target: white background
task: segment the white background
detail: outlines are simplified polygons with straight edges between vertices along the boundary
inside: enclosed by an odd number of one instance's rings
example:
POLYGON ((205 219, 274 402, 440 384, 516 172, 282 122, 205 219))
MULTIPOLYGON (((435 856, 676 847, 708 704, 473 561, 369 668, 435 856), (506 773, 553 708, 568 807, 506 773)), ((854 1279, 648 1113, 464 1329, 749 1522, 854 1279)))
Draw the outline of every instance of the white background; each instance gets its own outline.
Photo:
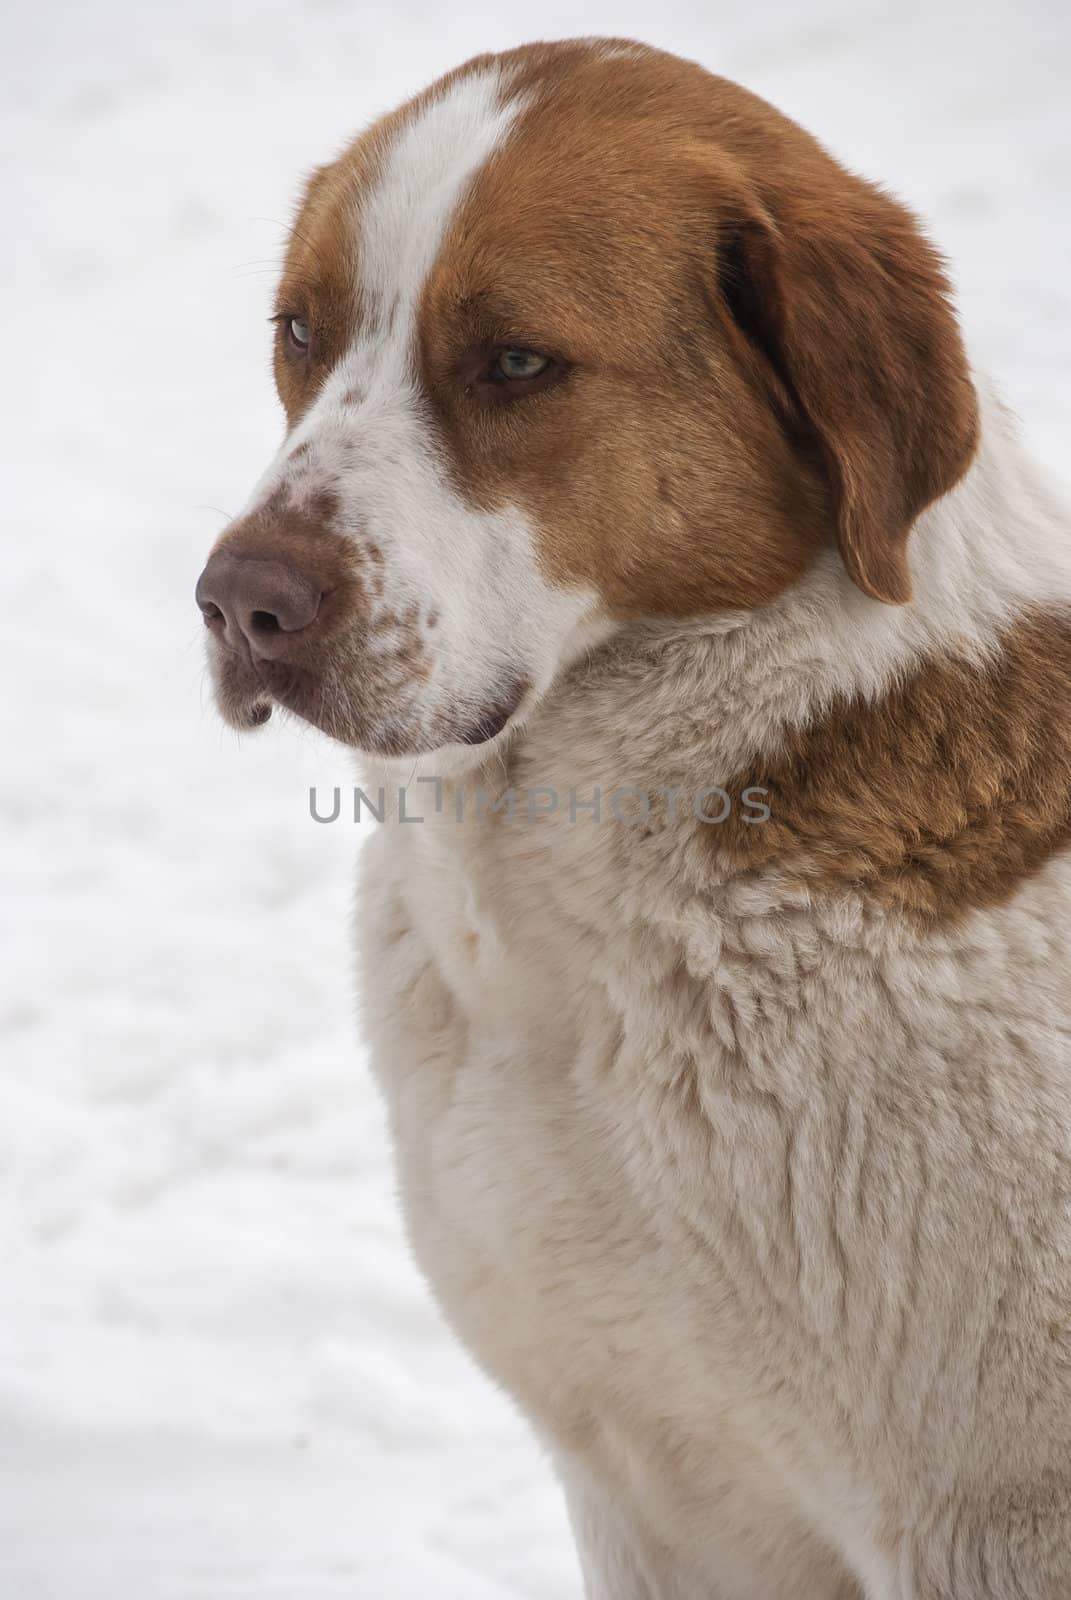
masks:
POLYGON ((996 372, 1038 451, 1063 472, 1071 335, 1068 10, 1056 0, 998 7, 896 3, 433 5, 83 1, 5 7, 0 48, 2 447, 3 933, 0 1092, 0 1594, 4 1600, 156 1600, 365 1596, 380 1600, 564 1600, 580 1592, 563 1513, 549 1471, 511 1409, 453 1345, 408 1259, 397 1221, 382 1118, 350 1012, 349 887, 360 830, 308 819, 307 786, 353 782, 344 754, 292 726, 238 739, 214 719, 205 684, 192 586, 210 542, 259 474, 282 431, 268 376, 268 298, 299 177, 369 119, 471 53, 580 31, 633 35, 692 55, 764 94, 920 209, 951 259, 976 360, 996 372))

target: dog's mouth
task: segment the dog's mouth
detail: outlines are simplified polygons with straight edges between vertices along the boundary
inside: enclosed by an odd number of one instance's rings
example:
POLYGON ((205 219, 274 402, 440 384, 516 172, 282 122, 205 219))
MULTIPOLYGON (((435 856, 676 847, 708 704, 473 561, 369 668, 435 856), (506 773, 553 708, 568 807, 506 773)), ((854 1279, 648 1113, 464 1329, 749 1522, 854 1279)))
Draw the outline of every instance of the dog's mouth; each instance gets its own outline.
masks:
POLYGON ((387 713, 369 703, 365 697, 334 687, 317 675, 292 664, 244 657, 228 648, 212 651, 217 703, 224 722, 240 731, 255 731, 269 722, 278 707, 348 746, 383 758, 408 758, 427 755, 450 744, 476 748, 496 740, 514 719, 529 695, 528 680, 516 678, 500 698, 474 716, 444 715, 430 720, 419 714, 416 704, 396 705, 387 713))
POLYGON ((243 730, 253 730, 262 726, 268 722, 272 716, 273 707, 270 701, 255 700, 237 710, 235 718, 238 726, 243 730))
POLYGON ((209 659, 214 685, 217 709, 224 722, 239 731, 252 731, 264 725, 272 718, 273 700, 265 685, 261 684, 250 661, 242 661, 234 651, 222 646, 209 649, 209 659))
POLYGON ((525 699, 529 686, 526 682, 517 682, 499 702, 478 717, 455 742, 474 747, 491 741, 504 731, 525 699))
POLYGON ((223 647, 217 651, 214 666, 218 708, 225 722, 243 732, 262 728, 281 709, 344 744, 377 753, 388 753, 379 748, 382 743, 392 747, 400 742, 390 729, 378 730, 376 722, 367 715, 363 706, 354 705, 352 697, 332 692, 331 685, 320 676, 293 664, 245 656, 223 647), (370 737, 374 729, 386 735, 378 740, 370 737))

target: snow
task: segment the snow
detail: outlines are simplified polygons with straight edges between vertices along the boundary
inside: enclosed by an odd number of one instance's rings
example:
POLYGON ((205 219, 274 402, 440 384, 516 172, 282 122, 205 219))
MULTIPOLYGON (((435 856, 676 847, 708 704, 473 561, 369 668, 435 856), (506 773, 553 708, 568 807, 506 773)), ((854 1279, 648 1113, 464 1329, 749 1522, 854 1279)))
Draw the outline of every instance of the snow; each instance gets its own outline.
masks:
POLYGON ((1071 351, 1068 83, 1071 13, 1046 4, 927 7, 834 0, 803 4, 421 4, 192 0, 161 5, 53 3, 5 12, 0 138, 5 204, 4 565, 3 970, 0 1099, 0 1595, 11 1600, 299 1600, 565 1600, 580 1592, 564 1514, 549 1467, 518 1416, 453 1342, 411 1264, 398 1222, 383 1121, 351 1013, 349 899, 360 826, 312 822, 307 788, 353 782, 345 755, 294 726, 239 739, 216 721, 205 685, 192 585, 211 539, 244 498, 281 432, 268 378, 266 317, 275 263, 299 175, 374 115, 470 53, 579 31, 635 35, 689 53, 766 95, 921 209, 953 261, 976 353, 998 376, 1039 452, 1061 472, 1071 351))

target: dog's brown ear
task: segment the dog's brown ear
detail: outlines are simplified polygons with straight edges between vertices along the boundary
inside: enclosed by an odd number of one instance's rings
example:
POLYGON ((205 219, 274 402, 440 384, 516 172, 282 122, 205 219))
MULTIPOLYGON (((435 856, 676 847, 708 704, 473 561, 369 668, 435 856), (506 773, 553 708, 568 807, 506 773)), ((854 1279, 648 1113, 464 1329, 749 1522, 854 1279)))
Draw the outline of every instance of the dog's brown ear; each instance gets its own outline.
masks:
POLYGON ((849 575, 864 592, 887 603, 904 603, 912 597, 906 551, 911 525, 923 509, 956 483, 970 462, 978 438, 977 402, 940 258, 907 211, 886 195, 844 174, 850 189, 845 199, 824 209, 798 201, 775 220, 758 206, 723 228, 719 251, 720 293, 735 323, 763 351, 824 456, 831 482, 840 550, 849 575))

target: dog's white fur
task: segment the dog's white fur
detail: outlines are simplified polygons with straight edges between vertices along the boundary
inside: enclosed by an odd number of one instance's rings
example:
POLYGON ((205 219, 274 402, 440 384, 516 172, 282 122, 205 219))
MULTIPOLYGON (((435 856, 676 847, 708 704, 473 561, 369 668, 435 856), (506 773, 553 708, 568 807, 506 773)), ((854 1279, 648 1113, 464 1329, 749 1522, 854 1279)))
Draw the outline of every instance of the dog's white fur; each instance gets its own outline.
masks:
MULTIPOLYGON (((634 826, 563 807, 523 827, 476 807, 473 788, 501 781, 495 759, 461 783, 465 821, 458 822, 454 793, 418 827, 384 826, 364 853, 360 925, 364 1020, 390 1113, 412 1246, 460 1336, 532 1417, 561 1470, 592 1600, 925 1600, 998 1596, 1058 1600, 1071 1593, 1071 1137, 1071 991, 1059 979, 1071 893, 1071 867, 1057 859, 1007 905, 925 938, 850 894, 818 899, 771 876, 711 879, 709 856, 656 805, 641 845, 634 826), (1016 1271, 1024 1250, 1052 1296, 1050 1320, 1026 1309, 1016 1271)), ((416 415, 397 312, 394 336, 350 353, 294 436, 326 452, 359 435, 359 459, 331 469, 414 573, 401 586, 451 583, 459 646, 486 671, 500 670, 519 615, 546 623, 554 659, 540 665, 527 728, 512 738, 510 781, 585 796, 619 787, 699 789, 727 778, 838 694, 874 695, 933 652, 984 654, 1017 611, 1071 597, 1071 561, 1064 526, 997 404, 985 403, 981 453, 962 485, 922 516, 911 540, 915 603, 886 609, 854 589, 832 555, 772 608, 695 625, 623 628, 571 668, 562 656, 585 599, 554 594, 536 569, 520 512, 491 523, 451 495, 416 415), (481 591, 490 538, 513 551, 514 571, 481 591), (468 553, 449 580, 432 546, 446 522, 451 554, 468 553), (357 383, 366 397, 343 418, 340 397, 357 383)), ((370 214, 372 272, 406 251, 403 206, 454 202, 465 148, 485 155, 509 125, 494 97, 462 84, 454 122, 434 104, 409 130, 370 214)), ((420 290, 416 268, 405 277, 408 319, 420 290)))

